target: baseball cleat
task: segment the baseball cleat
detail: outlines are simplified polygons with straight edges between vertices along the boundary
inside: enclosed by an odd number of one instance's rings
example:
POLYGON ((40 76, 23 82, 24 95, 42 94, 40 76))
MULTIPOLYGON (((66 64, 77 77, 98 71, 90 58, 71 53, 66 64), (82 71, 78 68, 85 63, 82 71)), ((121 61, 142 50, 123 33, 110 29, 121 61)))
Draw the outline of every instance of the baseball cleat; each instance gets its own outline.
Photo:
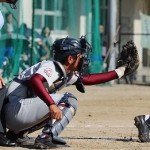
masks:
POLYGON ((9 137, 10 140, 14 140, 17 144, 18 145, 22 146, 29 145, 33 145, 35 140, 34 138, 30 137, 27 136, 26 133, 22 132, 18 133, 19 134, 16 134, 12 131, 9 130, 6 135, 8 139, 9 137))
POLYGON ((4 133, 0 133, 0 146, 12 147, 17 146, 17 143, 14 141, 10 140, 6 137, 4 133))
POLYGON ((59 145, 65 145, 66 143, 63 139, 57 136, 52 136, 52 134, 44 134, 41 136, 39 135, 35 140, 34 147, 40 149, 38 148, 43 149, 56 148, 58 144, 59 145))
POLYGON ((66 141, 62 138, 57 136, 53 136, 52 138, 52 142, 55 144, 64 145, 66 144, 66 141))
POLYGON ((145 120, 145 116, 143 115, 139 116, 137 116, 133 119, 135 120, 135 125, 138 129, 138 136, 141 142, 150 142, 149 135, 149 127, 145 120))
POLYGON ((34 147, 38 149, 43 149, 56 148, 57 147, 56 144, 55 145, 52 141, 52 137, 48 135, 48 136, 43 138, 39 135, 35 140, 34 147))

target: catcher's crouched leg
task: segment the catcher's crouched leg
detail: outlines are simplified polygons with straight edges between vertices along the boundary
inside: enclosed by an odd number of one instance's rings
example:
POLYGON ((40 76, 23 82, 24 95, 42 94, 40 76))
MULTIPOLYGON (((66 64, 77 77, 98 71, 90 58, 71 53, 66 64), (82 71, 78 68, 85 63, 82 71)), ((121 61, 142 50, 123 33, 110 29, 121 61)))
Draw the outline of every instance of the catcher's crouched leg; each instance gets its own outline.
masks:
POLYGON ((51 120, 44 128, 42 132, 43 132, 43 134, 38 136, 35 141, 35 147, 38 148, 45 148, 56 147, 56 143, 57 144, 65 145, 67 143, 61 138, 57 136, 62 132, 72 119, 76 112, 77 108, 77 99, 73 95, 69 93, 65 93, 64 97, 61 99, 58 105, 58 107, 62 110, 63 116, 61 120, 59 121, 55 121, 53 124, 51 120))

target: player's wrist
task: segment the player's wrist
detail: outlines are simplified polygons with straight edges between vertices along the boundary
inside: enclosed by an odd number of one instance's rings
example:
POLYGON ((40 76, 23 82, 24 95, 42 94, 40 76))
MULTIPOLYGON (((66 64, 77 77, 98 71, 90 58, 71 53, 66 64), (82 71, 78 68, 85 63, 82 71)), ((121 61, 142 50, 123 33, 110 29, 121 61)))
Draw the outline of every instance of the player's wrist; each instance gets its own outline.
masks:
POLYGON ((121 66, 123 67, 120 67, 116 69, 115 68, 115 72, 117 73, 119 80, 123 75, 124 77, 125 67, 126 66, 121 66))
POLYGON ((45 104, 49 107, 52 105, 56 105, 54 102, 52 103, 47 103, 45 104))

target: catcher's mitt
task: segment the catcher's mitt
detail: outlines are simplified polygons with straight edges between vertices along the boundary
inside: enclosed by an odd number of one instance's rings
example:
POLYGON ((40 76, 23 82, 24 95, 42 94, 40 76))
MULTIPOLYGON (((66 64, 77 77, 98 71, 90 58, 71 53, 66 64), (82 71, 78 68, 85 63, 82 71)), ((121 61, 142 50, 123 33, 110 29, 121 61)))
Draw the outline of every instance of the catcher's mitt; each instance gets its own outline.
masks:
POLYGON ((125 76, 129 75, 136 71, 139 65, 139 58, 137 49, 133 41, 129 41, 124 45, 122 46, 122 50, 118 57, 116 66, 117 68, 123 66, 127 67, 126 68, 124 73, 124 77, 125 76))

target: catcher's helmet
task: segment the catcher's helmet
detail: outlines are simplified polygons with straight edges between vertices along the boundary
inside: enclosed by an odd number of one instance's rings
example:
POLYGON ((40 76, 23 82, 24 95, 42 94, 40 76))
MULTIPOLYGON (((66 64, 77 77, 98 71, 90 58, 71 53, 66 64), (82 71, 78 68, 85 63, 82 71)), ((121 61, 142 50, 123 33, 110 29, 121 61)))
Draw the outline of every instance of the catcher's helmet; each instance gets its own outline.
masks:
POLYGON ((71 38, 67 38, 69 37, 65 38, 64 38, 56 40, 53 45, 54 59, 54 60, 59 61, 60 61, 64 60, 67 56, 71 55, 75 55, 79 53, 81 53, 81 48, 82 50, 80 42, 78 40, 71 38))
POLYGON ((66 56, 72 55, 76 55, 80 53, 84 56, 83 57, 81 61, 80 60, 79 71, 80 69, 81 68, 86 67, 89 63, 88 55, 89 53, 92 49, 91 50, 91 45, 89 44, 85 38, 85 36, 83 36, 79 39, 76 39, 67 37, 65 38, 59 39, 55 41, 52 47, 53 47, 54 60, 62 62, 68 57, 66 56))

